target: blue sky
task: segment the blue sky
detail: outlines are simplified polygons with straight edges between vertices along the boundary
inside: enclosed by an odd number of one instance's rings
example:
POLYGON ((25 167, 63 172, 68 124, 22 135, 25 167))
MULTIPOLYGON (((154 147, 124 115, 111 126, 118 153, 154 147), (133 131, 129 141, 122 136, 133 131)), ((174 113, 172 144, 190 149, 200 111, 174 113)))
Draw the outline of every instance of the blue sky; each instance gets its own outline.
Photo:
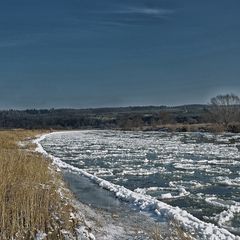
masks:
POLYGON ((76 108, 139 105, 178 105, 192 103, 207 103, 210 97, 218 93, 231 92, 240 95, 240 0, 113 0, 2 0, 0 4, 0 109, 16 108, 20 109, 29 108, 72 107, 76 108))

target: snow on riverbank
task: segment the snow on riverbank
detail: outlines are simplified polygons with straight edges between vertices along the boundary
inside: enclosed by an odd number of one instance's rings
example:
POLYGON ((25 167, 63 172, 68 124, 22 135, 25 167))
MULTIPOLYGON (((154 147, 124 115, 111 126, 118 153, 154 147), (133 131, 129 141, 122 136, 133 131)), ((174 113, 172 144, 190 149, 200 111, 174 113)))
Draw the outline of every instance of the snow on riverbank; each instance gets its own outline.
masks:
MULTIPOLYGON (((225 229, 220 228, 210 223, 206 223, 198 219, 187 212, 183 210, 178 207, 173 207, 156 199, 156 198, 140 193, 131 191, 122 186, 117 185, 109 182, 80 169, 72 166, 49 154, 44 150, 40 143, 40 142, 46 138, 50 134, 45 134, 47 135, 43 135, 33 142, 37 144, 36 152, 37 151, 51 158, 54 164, 60 168, 67 169, 78 173, 87 177, 96 183, 100 186, 106 189, 115 193, 116 197, 123 200, 134 204, 140 208, 141 210, 154 212, 160 218, 164 218, 177 221, 185 230, 193 234, 197 239, 208 240, 216 240, 220 239, 225 240, 240 240, 240 237, 235 236, 225 229)), ((60 134, 58 133, 50 133, 53 134, 60 134)))
MULTIPOLYGON (((70 197, 69 198, 68 192, 70 191, 67 187, 66 189, 64 182, 61 182, 59 186, 58 190, 57 190, 62 200, 66 203, 70 203, 71 206, 74 206, 75 210, 74 212, 70 212, 70 217, 69 221, 73 222, 75 223, 74 232, 74 236, 69 230, 61 229, 60 231, 64 238, 64 239, 69 240, 77 239, 82 240, 96 240, 95 236, 91 233, 91 226, 88 226, 88 224, 85 220, 85 218, 83 214, 79 211, 78 212, 78 207, 75 203, 75 200, 70 197)), ((37 144, 37 149, 36 147, 35 151, 47 156, 47 153, 44 151, 39 142, 40 141, 45 138, 46 134, 37 139, 33 140, 33 143, 37 144)), ((41 231, 36 233, 36 235, 34 239, 37 240, 43 240, 47 238, 49 235, 41 231)), ((54 164, 55 165, 53 166, 58 168, 54 169, 54 170, 50 167, 51 172, 52 171, 58 170, 56 171, 61 171, 58 165, 54 164)))

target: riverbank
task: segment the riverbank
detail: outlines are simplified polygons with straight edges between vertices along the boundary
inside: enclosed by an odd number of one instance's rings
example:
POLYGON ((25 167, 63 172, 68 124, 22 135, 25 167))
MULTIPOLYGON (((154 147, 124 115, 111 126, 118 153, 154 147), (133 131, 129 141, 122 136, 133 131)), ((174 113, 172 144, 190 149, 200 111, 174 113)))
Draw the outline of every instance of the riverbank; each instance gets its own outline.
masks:
MULTIPOLYGON (((221 133, 225 132, 234 133, 239 133, 240 131, 240 124, 236 123, 225 126, 221 124, 211 123, 199 123, 195 124, 183 123, 174 123, 172 124, 164 124, 154 125, 133 127, 123 128, 124 129, 123 130, 132 131, 153 131, 174 132, 198 132, 217 133, 221 133)), ((121 128, 117 130, 122 130, 121 128)))
POLYGON ((36 146, 30 141, 38 135, 47 132, 45 131, 15 130, 0 131, 0 174, 1 178, 0 193, 0 210, 1 214, 0 225, 0 239, 34 239, 41 240, 45 239, 50 240, 77 239, 86 236, 84 239, 94 239, 93 235, 88 232, 84 217, 75 207, 73 203, 73 194, 67 189, 62 177, 57 168, 53 166, 49 160, 45 158, 40 154, 33 152, 36 146))

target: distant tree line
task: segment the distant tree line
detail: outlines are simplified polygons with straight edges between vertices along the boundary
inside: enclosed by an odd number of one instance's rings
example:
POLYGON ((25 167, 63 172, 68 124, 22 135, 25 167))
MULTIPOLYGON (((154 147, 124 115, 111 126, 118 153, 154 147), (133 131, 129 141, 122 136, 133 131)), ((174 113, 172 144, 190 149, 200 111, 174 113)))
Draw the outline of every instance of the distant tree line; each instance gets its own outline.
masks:
POLYGON ((198 106, 190 106, 170 108, 164 107, 140 107, 118 108, 87 109, 52 109, 48 110, 46 109, 40 110, 34 109, 21 111, 17 110, 0 111, 0 128, 4 129, 7 128, 16 128, 39 129, 49 128, 58 129, 123 129, 125 130, 140 129, 144 127, 155 128, 158 126, 166 124, 183 123, 197 123, 201 122, 201 113, 205 106, 200 105, 198 106))
POLYGON ((178 131, 188 131, 192 129, 198 131, 210 131, 213 127, 222 131, 240 132, 240 113, 239 109, 240 103, 239 97, 233 94, 227 94, 225 95, 219 95, 211 99, 210 104, 202 105, 188 105, 172 107, 161 106, 137 107, 109 108, 87 109, 33 109, 20 111, 14 110, 0 111, 0 129, 22 128, 27 129, 110 129, 133 130, 171 130, 171 128, 178 131), (198 126, 193 129, 192 126, 198 126))

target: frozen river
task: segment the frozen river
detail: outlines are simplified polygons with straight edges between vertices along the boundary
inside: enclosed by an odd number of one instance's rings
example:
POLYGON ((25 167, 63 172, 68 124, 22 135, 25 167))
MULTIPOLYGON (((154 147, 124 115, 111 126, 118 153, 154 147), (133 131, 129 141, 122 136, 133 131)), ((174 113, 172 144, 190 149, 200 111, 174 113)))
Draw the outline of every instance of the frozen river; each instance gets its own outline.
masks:
POLYGON ((234 233, 240 234, 240 135, 226 134, 192 133, 139 132, 107 131, 93 131, 66 132, 47 136, 41 143, 45 150, 52 155, 73 166, 79 168, 117 185, 121 185, 136 192, 151 196, 170 205, 179 207, 186 210, 194 216, 206 222, 210 222, 225 228, 234 233))

